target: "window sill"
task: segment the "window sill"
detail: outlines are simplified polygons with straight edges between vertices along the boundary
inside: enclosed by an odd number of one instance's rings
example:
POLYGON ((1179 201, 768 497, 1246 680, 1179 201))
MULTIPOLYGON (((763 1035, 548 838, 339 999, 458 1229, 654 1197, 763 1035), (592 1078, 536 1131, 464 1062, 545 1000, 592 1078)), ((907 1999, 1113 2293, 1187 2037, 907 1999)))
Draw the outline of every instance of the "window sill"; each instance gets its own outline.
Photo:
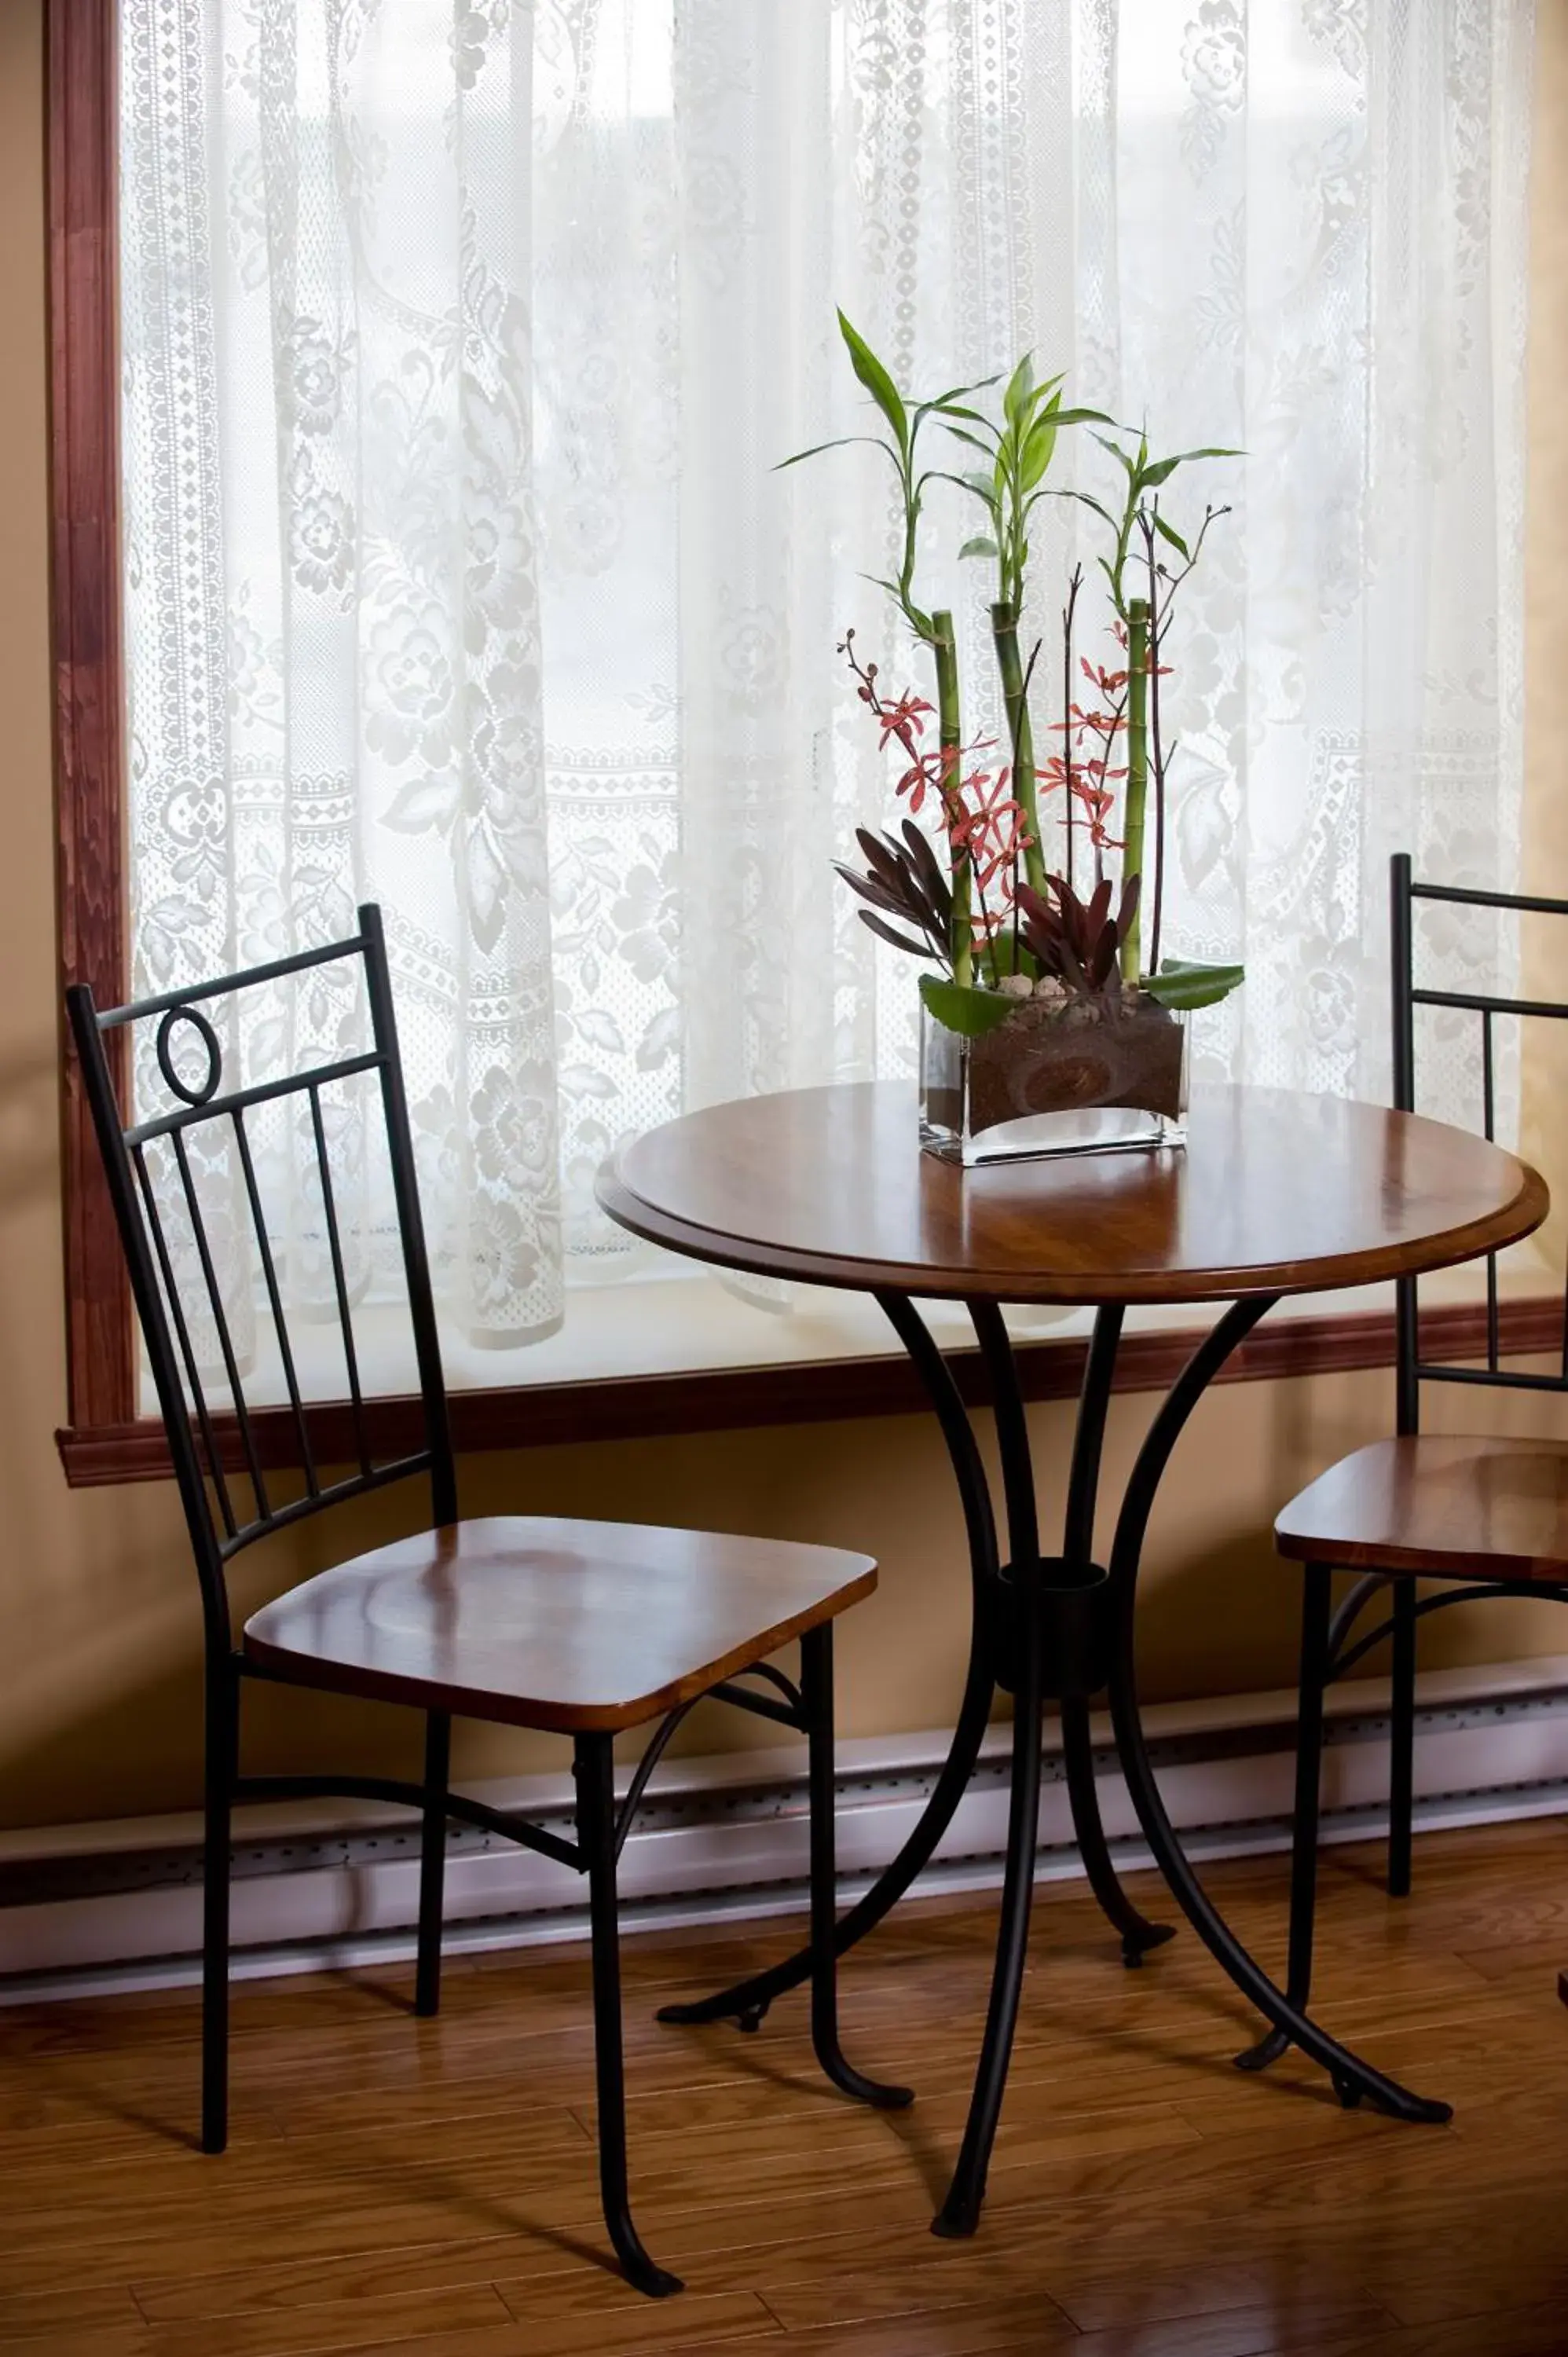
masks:
MULTIPOLYGON (((876 1347, 876 1314, 871 1303, 809 1300, 786 1317, 728 1299, 697 1301, 695 1288, 660 1286, 663 1316, 628 1340, 629 1299, 606 1293, 624 1353, 615 1372, 580 1372, 593 1358, 580 1335, 569 1353, 555 1341, 508 1357, 531 1362, 531 1380, 452 1386, 451 1415, 457 1450, 469 1452, 910 1414, 927 1405, 918 1376, 901 1352, 876 1347), (752 1354, 745 1363, 733 1356, 737 1330, 752 1354)), ((1391 1365, 1395 1351, 1391 1287, 1304 1298, 1273 1314, 1237 1351, 1219 1380, 1254 1382, 1391 1365)), ((56 1436, 68 1483, 79 1487, 169 1478, 171 1468, 161 1422, 148 1416, 120 1425, 62 1430, 56 1436)), ((1035 1401, 1073 1396, 1082 1382, 1090 1312, 1010 1312, 1025 1396, 1035 1401)), ((1562 1351, 1564 1306, 1539 1256, 1525 1252, 1500 1264, 1501 1350, 1510 1359, 1562 1351)), ((1125 1393, 1165 1389, 1211 1320, 1179 1308, 1130 1315, 1115 1385, 1125 1393)), ((1423 1283, 1423 1347, 1427 1357, 1459 1361, 1485 1358, 1486 1321, 1480 1269, 1473 1265, 1423 1283)), ((419 1447, 423 1438, 420 1402, 413 1393, 387 1392, 367 1404, 371 1443, 378 1458, 419 1447)), ((932 1324, 969 1404, 985 1404, 984 1374, 960 1313, 931 1306, 932 1324)), ((319 1464, 351 1461, 354 1452, 348 1403, 326 1398, 306 1406, 313 1452, 319 1464)), ((252 1407, 252 1426, 266 1469, 297 1465, 298 1445, 291 1410, 276 1402, 252 1407)), ((227 1467, 242 1469, 238 1430, 231 1415, 216 1418, 227 1467)))

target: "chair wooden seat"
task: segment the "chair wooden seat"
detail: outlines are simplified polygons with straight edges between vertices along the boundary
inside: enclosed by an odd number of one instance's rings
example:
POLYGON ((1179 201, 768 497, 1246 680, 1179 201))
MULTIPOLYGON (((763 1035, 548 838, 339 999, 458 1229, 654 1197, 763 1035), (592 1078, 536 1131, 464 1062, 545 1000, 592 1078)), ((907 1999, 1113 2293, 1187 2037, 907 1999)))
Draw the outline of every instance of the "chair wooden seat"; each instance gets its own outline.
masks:
POLYGON ((1394 1575, 1423 1575, 1475 1581, 1568 1583, 1568 1448, 1547 1441, 1411 1434, 1372 1443, 1337 1463, 1292 1500, 1274 1523, 1278 1549, 1288 1557, 1394 1575))
POLYGON ((840 1613, 875 1587, 872 1558, 827 1547, 653 1526, 535 1517, 473 1519, 389 1544, 328 1569, 262 1609, 245 1625, 244 1653, 260 1668, 312 1685, 561 1732, 622 1730, 664 1714, 840 1613))

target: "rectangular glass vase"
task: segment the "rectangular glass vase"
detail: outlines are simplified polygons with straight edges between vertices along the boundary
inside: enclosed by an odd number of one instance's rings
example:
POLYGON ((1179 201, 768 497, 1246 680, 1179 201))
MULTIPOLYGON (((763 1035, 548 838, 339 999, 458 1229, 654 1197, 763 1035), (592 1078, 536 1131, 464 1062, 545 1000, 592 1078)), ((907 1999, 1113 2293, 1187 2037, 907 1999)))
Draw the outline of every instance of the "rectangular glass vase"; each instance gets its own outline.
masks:
POLYGON ((1021 999, 1016 1012, 979 1039, 965 1038, 938 1022, 922 1005, 920 1023, 920 1135, 926 1150, 969 1167, 1005 1158, 1180 1147, 1186 1141, 1188 1053, 1187 1019, 1140 992, 1109 1004, 1021 999))

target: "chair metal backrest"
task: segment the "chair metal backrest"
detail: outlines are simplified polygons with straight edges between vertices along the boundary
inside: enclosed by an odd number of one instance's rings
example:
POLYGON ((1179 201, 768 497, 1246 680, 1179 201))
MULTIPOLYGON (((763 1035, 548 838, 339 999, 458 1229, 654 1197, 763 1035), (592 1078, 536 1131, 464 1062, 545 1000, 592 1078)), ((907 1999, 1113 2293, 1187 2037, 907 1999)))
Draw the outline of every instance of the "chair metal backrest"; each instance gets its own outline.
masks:
POLYGON ((456 1520, 456 1480, 381 910, 365 904, 354 937, 119 1007, 100 1011, 85 985, 66 992, 70 1019, 200 1579, 209 1641, 227 1651, 231 1641, 224 1566, 239 1551, 276 1529, 362 1493, 415 1475, 428 1475, 435 1525, 456 1520), (424 1447, 380 1464, 371 1458, 322 1092, 357 1075, 377 1075, 424 1422, 424 1447), (357 1471, 324 1484, 317 1465, 246 1118, 251 1110, 301 1096, 306 1099, 359 1460, 357 1471), (276 1340, 305 1482, 304 1494, 276 1501, 269 1491, 190 1151, 194 1132, 219 1124, 222 1152, 234 1157, 236 1183, 276 1340), (221 1044, 203 1006, 323 966, 360 961, 371 1037, 369 1049, 224 1091, 221 1044), (149 1146, 167 1153, 229 1396, 255 1510, 244 1518, 224 1463, 166 1222, 148 1165, 149 1146), (124 1122, 104 1036, 156 1018, 156 1063, 175 1105, 145 1120, 124 1122), (176 1066, 176 1033, 187 1025, 206 1054, 206 1070, 193 1084, 176 1066))
MULTIPOLYGON (((1568 1005, 1492 993, 1418 987, 1414 979, 1414 903, 1422 901, 1516 913, 1568 916, 1568 900, 1416 882, 1409 854, 1396 854, 1391 861, 1391 928, 1393 1028, 1392 1046, 1393 1103, 1397 1110, 1415 1111, 1415 1009, 1423 1006, 1478 1015, 1482 1028, 1482 1127, 1487 1139, 1494 1139, 1497 1108, 1496 1017, 1568 1018, 1568 1005)), ((1397 1430, 1407 1435, 1418 1431, 1420 1384, 1426 1381, 1552 1392, 1568 1391, 1568 1298, 1565 1302, 1562 1372, 1553 1376, 1505 1369, 1500 1362, 1500 1324, 1497 1254, 1491 1252, 1487 1260, 1487 1362, 1485 1368, 1426 1360, 1421 1356, 1416 1279, 1401 1279, 1396 1287, 1397 1430)))

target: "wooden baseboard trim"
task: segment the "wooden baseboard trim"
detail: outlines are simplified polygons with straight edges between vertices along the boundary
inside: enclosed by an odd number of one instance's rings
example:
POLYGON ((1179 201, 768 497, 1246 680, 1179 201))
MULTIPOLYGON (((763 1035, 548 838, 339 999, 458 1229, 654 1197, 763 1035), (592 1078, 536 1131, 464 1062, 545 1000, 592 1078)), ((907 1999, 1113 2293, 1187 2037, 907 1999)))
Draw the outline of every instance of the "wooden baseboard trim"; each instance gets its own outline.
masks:
MULTIPOLYGON (((896 1354, 453 1393, 451 1405, 455 1443, 462 1453, 910 1414, 927 1405, 910 1362, 896 1354)), ((1395 1351, 1392 1310, 1271 1318, 1241 1345, 1221 1374, 1220 1381, 1262 1381, 1392 1365, 1395 1351)), ((57 1441, 68 1482, 77 1488, 169 1478, 171 1469, 163 1426, 156 1418, 59 1432, 57 1441)), ((1207 1329, 1197 1327, 1130 1333, 1122 1345, 1115 1388, 1128 1393, 1166 1389, 1207 1329)), ((1075 1396, 1081 1383, 1088 1341, 1082 1336, 1023 1343, 1016 1354, 1026 1396, 1036 1401, 1075 1396)), ((1501 1350, 1510 1359, 1562 1350, 1563 1300, 1552 1296, 1515 1300, 1501 1308, 1501 1350)), ((1486 1313, 1477 1304, 1431 1308, 1421 1318, 1423 1356, 1458 1363, 1485 1357, 1486 1313)), ((376 1455, 389 1457, 422 1445, 423 1434, 418 1397, 398 1394, 370 1403, 371 1438, 376 1455)), ((350 1461, 354 1449, 349 1404, 325 1401, 307 1409, 313 1452, 322 1465, 350 1461)), ((267 1470, 298 1465, 298 1443, 291 1410, 270 1406, 252 1413, 259 1453, 267 1470)), ((977 1351, 953 1352, 950 1362, 966 1402, 983 1405, 988 1393, 977 1351)), ((228 1416, 216 1420, 228 1469, 244 1468, 236 1424, 228 1416)))

